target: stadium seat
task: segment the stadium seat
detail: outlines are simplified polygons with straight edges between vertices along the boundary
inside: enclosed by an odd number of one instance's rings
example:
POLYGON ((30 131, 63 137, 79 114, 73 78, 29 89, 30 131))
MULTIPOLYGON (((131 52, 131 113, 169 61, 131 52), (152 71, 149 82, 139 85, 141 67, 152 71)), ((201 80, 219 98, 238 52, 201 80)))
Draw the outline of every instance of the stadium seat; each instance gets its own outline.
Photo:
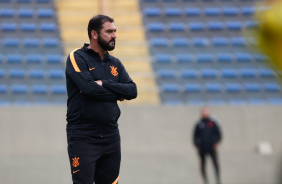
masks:
POLYGON ((45 85, 33 85, 32 88, 32 93, 37 94, 47 94, 47 86, 45 85))
POLYGON ((66 86, 64 85, 53 85, 52 88, 52 93, 55 94, 66 94, 66 86))
POLYGON ((204 23, 200 22, 192 22, 188 24, 190 30, 193 31, 202 31, 206 28, 205 27, 204 23))
POLYGON ((181 8, 165 8, 164 12, 166 16, 180 16, 182 13, 180 9, 181 8))
POLYGON ((221 92, 222 89, 221 84, 217 83, 206 83, 205 86, 205 90, 210 93, 217 93, 221 92))
POLYGON ((26 94, 28 92, 28 88, 27 85, 23 85, 20 84, 16 85, 12 85, 11 88, 12 93, 17 94, 26 94))
POLYGON ((258 83, 245 83, 244 85, 246 93, 247 92, 260 92, 261 88, 261 85, 258 83))
POLYGON ((257 73, 256 69, 250 68, 242 68, 244 69, 240 69, 241 76, 245 78, 251 78, 256 77, 257 73))
POLYGON ((42 55, 38 54, 31 54, 27 55, 27 62, 30 63, 41 63, 42 61, 42 55))
POLYGON ((222 68, 221 73, 222 78, 236 78, 238 75, 238 73, 236 69, 228 68, 224 69, 223 70, 222 68))
POLYGON ((0 63, 4 62, 3 61, 3 57, 0 53, 0 63))
POLYGON ((61 63, 63 58, 62 55, 56 54, 48 54, 47 56, 46 54, 46 59, 47 63, 61 63))
POLYGON ((213 46, 228 46, 229 42, 227 38, 225 37, 214 37, 213 36, 212 41, 213 46))
POLYGON ((5 38, 3 41, 4 46, 9 47, 18 47, 19 45, 19 39, 17 38, 5 38))
POLYGON ((253 15, 255 12, 255 7, 241 7, 241 11, 242 15, 253 15))
POLYGON ((172 41, 173 46, 176 47, 188 47, 189 43, 188 39, 186 38, 173 38, 172 41))
POLYGON ((36 29, 36 24, 34 23, 21 23, 21 29, 22 31, 26 31, 31 32, 36 30, 37 28, 36 29))
POLYGON ((32 9, 19 9, 18 13, 19 17, 33 17, 34 15, 34 10, 32 9))
POLYGON ((24 3, 30 3, 32 1, 30 0, 17 0, 17 2, 24 3))
POLYGON ((15 10, 13 9, 0 9, 0 17, 14 17, 15 14, 15 10))
POLYGON ((185 27, 183 23, 177 22, 172 22, 174 23, 169 23, 168 26, 170 31, 184 31, 185 29, 185 27))
POLYGON ((1 26, 2 31, 9 32, 13 32, 17 30, 17 24, 15 23, 2 23, 1 26))
POLYGON ((256 21, 245 21, 245 27, 248 28, 253 28, 258 26, 258 22, 256 21))
POLYGON ((158 71, 158 76, 162 78, 175 78, 176 76, 175 71, 170 69, 162 69, 158 71))
POLYGON ((164 92, 173 93, 180 92, 180 86, 177 84, 171 83, 173 84, 168 83, 167 84, 163 84, 161 88, 164 92))
POLYGON ((231 54, 227 53, 217 53, 216 55, 218 63, 219 62, 224 63, 228 63, 233 61, 233 56, 231 54))
POLYGON ((251 98, 253 99, 248 99, 248 104, 253 105, 264 105, 265 104, 265 100, 264 99, 256 98, 251 98))
POLYGON ((39 40, 36 38, 25 38, 24 40, 23 38, 23 43, 25 47, 38 47, 39 45, 39 40))
POLYGON ((0 94, 4 94, 8 92, 8 90, 7 85, 3 84, 0 84, 0 94))
POLYGON ((242 23, 239 21, 229 21, 225 24, 227 24, 227 28, 230 30, 241 30, 242 28, 242 23))
POLYGON ((7 62, 10 63, 21 63, 22 61, 22 55, 16 54, 10 54, 6 56, 7 62))
POLYGON ((0 2, 11 2, 11 0, 0 0, 0 2))
POLYGON ((169 42, 167 38, 152 38, 150 41, 151 45, 155 47, 168 47, 169 46, 169 42))
POLYGON ((189 63, 193 62, 193 56, 190 54, 179 54, 175 56, 177 57, 176 58, 177 62, 182 63, 189 63))
POLYGON ((279 84, 275 83, 268 82, 263 84, 264 88, 265 91, 270 92, 279 92, 280 91, 280 87, 279 84))
POLYGON ((200 93, 201 91, 201 85, 198 83, 191 83, 193 84, 189 83, 191 84, 185 84, 184 87, 184 91, 190 93, 200 93))
POLYGON ((185 14, 188 16, 198 16, 202 13, 201 12, 199 8, 186 8, 185 10, 185 14))
POLYGON ((165 30, 165 25, 162 23, 149 23, 147 26, 148 30, 152 32, 161 32, 165 30))
POLYGON ((217 70, 213 69, 201 69, 201 74, 202 78, 216 78, 217 76, 217 70))
POLYGON ((229 84, 225 84, 225 88, 226 92, 231 92, 229 93, 237 92, 241 92, 242 90, 242 85, 238 83, 227 83, 229 84))
POLYGON ((246 46, 247 44, 246 39, 242 37, 233 37, 229 40, 231 40, 231 44, 234 46, 246 46))
POLYGON ((148 2, 157 2, 159 0, 143 0, 141 1, 148 2))
POLYGON ((208 7, 204 9, 206 16, 219 16, 221 13, 220 9, 216 7, 208 7))
POLYGON ((148 16, 149 17, 154 17, 161 16, 161 10, 158 8, 145 8, 143 11, 144 15, 148 16))
POLYGON ((158 63, 168 63, 172 62, 172 56, 168 54, 156 54, 155 57, 155 61, 158 63))
POLYGON ((236 60, 239 62, 251 62, 252 61, 252 57, 251 54, 243 52, 239 53, 236 53, 236 60))
POLYGON ((275 77, 275 73, 270 69, 264 68, 260 68, 259 71, 260 76, 263 77, 275 77))
POLYGON ((25 76, 25 70, 23 69, 11 69, 9 73, 9 76, 12 78, 24 78, 25 76))
POLYGON ((50 18, 54 16, 54 10, 52 9, 39 9, 37 12, 38 17, 43 18, 50 18))
POLYGON ((237 16, 239 12, 238 8, 234 7, 224 7, 223 6, 222 11, 225 16, 237 16))
POLYGON ((209 29, 213 31, 219 31, 224 29, 224 24, 221 22, 209 22, 208 25, 209 29))
POLYGON ((4 69, 0 69, 0 78, 3 78, 5 76, 5 72, 4 69))
POLYGON ((256 61, 260 62, 264 61, 268 61, 270 59, 268 57, 262 54, 254 54, 253 56, 256 61))
POLYGON ((45 70, 39 69, 33 69, 29 71, 29 77, 31 78, 35 78, 40 79, 44 78, 44 74, 45 76, 44 71, 45 70))
POLYGON ((269 104, 274 105, 282 105, 282 98, 268 98, 268 100, 267 100, 269 104))
POLYGON ((36 0, 36 2, 41 3, 47 3, 51 1, 52 0, 36 0))
POLYGON ((58 47, 59 45, 59 40, 56 38, 44 38, 43 41, 43 46, 48 47, 58 47))
POLYGON ((54 23, 41 23, 40 26, 40 30, 44 32, 51 32, 56 31, 57 27, 58 26, 54 23))
POLYGON ((200 53, 196 55, 197 61, 197 62, 202 63, 212 62, 213 60, 213 58, 211 54, 207 53, 200 53))
POLYGON ((188 78, 192 79, 197 78, 197 70, 193 69, 184 69, 186 70, 181 70, 181 77, 184 78, 188 78))
POLYGON ((194 46, 197 47, 207 47, 209 44, 209 39, 205 38, 201 38, 197 37, 199 38, 193 38, 192 41, 194 46))

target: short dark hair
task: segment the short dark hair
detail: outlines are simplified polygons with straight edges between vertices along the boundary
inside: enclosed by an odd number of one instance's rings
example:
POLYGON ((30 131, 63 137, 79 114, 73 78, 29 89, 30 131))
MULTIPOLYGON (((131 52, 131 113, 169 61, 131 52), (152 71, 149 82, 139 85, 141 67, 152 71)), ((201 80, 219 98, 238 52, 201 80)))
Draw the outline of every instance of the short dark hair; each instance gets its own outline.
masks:
POLYGON ((97 32, 99 34, 102 28, 103 28, 103 24, 108 21, 112 23, 113 21, 114 23, 114 19, 109 17, 110 16, 102 15, 99 15, 95 16, 89 20, 88 29, 88 34, 90 41, 91 39, 91 31, 93 30, 97 32))

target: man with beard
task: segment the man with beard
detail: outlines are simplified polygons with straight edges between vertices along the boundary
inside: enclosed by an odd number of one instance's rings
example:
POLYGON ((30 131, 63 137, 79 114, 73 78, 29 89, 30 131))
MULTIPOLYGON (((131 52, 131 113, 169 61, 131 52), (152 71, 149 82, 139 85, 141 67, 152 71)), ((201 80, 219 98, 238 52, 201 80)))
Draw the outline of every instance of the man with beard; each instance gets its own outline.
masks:
POLYGON ((116 58, 110 55, 107 51, 111 51, 115 48, 116 30, 113 19, 104 15, 98 15, 90 19, 88 26, 88 35, 90 40, 90 44, 84 44, 84 46, 71 52, 67 59, 66 68, 66 77, 68 98, 67 103, 67 131, 68 151, 71 169, 73 184, 103 184, 114 184, 118 183, 121 156, 120 143, 120 138, 117 121, 120 115, 120 110, 116 101, 130 100, 137 97, 137 89, 135 84, 131 79, 120 61, 116 58))
POLYGON ((216 175, 217 183, 218 184, 220 184, 220 175, 218 157, 218 145, 221 140, 221 133, 220 128, 218 124, 215 120, 210 117, 209 109, 207 108, 202 108, 201 111, 201 118, 197 123, 194 130, 193 142, 199 154, 200 160, 201 173, 205 184, 209 183, 208 182, 205 165, 206 167, 206 156, 209 155, 212 159, 214 166, 216 175))

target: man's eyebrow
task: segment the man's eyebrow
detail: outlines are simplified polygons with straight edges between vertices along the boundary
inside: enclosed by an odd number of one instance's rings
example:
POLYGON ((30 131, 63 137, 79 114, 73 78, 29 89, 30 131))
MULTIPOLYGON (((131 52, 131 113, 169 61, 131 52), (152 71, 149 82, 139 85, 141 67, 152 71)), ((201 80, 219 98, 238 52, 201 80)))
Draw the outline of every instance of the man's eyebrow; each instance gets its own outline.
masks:
POLYGON ((108 29, 106 30, 107 32, 112 31, 116 32, 116 29, 108 29))

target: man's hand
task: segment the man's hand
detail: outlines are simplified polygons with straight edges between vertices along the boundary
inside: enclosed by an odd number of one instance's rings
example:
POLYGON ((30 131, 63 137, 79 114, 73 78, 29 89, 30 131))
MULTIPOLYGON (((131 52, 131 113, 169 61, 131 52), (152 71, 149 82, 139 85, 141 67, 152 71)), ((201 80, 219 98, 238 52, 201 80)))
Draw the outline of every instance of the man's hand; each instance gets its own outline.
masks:
POLYGON ((95 82, 99 85, 102 86, 103 84, 101 80, 97 80, 99 81, 93 81, 95 82))

